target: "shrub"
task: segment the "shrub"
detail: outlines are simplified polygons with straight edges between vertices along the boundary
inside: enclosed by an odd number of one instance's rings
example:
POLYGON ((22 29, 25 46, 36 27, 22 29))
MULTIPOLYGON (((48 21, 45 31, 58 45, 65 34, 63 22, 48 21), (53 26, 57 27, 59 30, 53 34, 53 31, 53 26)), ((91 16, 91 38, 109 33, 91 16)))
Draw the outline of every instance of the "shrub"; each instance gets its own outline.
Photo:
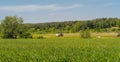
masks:
POLYGON ((37 39, 44 39, 44 37, 42 36, 38 36, 37 39))
POLYGON ((24 33, 20 35, 20 38, 32 38, 32 35, 29 33, 24 33))
POLYGON ((91 34, 89 29, 85 29, 87 30, 82 30, 80 33, 81 38, 91 38, 91 34))
POLYGON ((117 37, 120 37, 120 31, 117 35, 117 37))

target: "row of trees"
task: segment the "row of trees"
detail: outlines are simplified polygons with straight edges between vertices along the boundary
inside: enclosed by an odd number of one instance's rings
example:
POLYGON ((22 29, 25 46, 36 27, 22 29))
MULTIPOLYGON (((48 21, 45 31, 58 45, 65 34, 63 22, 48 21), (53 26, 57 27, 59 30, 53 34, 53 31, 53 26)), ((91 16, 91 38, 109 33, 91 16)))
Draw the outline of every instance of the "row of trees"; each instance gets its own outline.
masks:
POLYGON ((60 32, 71 33, 72 31, 72 33, 81 31, 82 30, 89 28, 91 30, 95 32, 106 32, 110 31, 111 32, 115 32, 116 30, 116 32, 120 30, 119 28, 120 26, 120 19, 118 18, 100 18, 92 20, 88 20, 80 21, 82 20, 73 21, 59 22, 44 23, 30 24, 26 24, 30 27, 28 28, 32 28, 33 31, 40 33, 51 33, 60 32))
POLYGON ((73 33, 82 31, 90 29, 89 30, 96 32, 102 32, 113 31, 111 32, 119 31, 120 29, 119 30, 120 24, 120 19, 118 18, 102 18, 91 20, 79 21, 81 20, 74 21, 58 22, 45 23, 29 24, 23 24, 23 20, 24 21, 21 17, 13 16, 6 16, 4 20, 3 19, 0 25, 0 30, 1 34, 0 34, 2 38, 29 38, 33 37, 30 35, 33 33, 39 33, 37 34, 44 33, 55 33, 60 32, 71 33, 71 32, 73 33))

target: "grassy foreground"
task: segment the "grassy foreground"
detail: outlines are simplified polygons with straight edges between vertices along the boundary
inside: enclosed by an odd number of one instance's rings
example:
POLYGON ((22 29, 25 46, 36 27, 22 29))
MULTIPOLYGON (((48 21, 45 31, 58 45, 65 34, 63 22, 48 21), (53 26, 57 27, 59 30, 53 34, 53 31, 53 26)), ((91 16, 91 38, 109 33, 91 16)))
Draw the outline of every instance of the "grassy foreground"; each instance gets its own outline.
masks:
POLYGON ((120 62, 120 38, 111 38, 91 39, 87 39, 71 38, 54 38, 50 39, 13 39, 15 40, 6 39, 0 40, 0 62, 120 62))

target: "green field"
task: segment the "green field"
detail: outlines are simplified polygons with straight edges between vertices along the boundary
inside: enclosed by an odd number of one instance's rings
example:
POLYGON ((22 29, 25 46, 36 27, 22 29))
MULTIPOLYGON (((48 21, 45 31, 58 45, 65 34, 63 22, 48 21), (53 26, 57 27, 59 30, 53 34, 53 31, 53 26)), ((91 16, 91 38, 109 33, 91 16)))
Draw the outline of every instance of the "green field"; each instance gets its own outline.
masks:
POLYGON ((0 62, 120 62, 120 38, 104 38, 98 39, 96 38, 92 39, 88 39, 72 38, 54 38, 50 39, 1 39, 0 42, 0 62))

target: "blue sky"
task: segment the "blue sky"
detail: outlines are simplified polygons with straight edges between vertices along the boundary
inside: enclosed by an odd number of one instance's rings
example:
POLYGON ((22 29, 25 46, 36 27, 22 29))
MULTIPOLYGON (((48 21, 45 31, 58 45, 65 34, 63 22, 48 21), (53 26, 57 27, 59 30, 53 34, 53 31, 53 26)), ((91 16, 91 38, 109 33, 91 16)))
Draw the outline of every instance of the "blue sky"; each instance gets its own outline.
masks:
POLYGON ((116 17, 120 18, 120 7, 119 9, 120 5, 120 0, 0 0, 0 20, 4 19, 5 16, 16 16, 23 17, 25 23, 33 23, 50 22, 62 21, 77 20, 85 20, 98 18, 107 17, 116 17))

